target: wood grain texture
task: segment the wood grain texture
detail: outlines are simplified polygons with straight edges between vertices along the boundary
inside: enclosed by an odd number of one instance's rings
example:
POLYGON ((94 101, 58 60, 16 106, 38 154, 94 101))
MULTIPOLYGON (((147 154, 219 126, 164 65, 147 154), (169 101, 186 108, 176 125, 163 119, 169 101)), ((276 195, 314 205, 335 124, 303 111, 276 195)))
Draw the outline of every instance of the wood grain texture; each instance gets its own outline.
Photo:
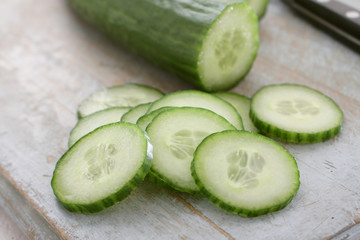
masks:
POLYGON ((250 96, 262 86, 274 83, 301 83, 317 89, 332 97, 344 111, 345 119, 341 134, 327 142, 301 146, 289 144, 284 146, 296 157, 301 175, 301 186, 293 201, 284 210, 256 218, 248 219, 224 212, 202 197, 165 190, 146 181, 126 200, 100 213, 88 216, 67 212, 57 201, 51 190, 50 181, 56 162, 66 150, 69 133, 76 122, 76 109, 81 100, 94 91, 106 87, 127 82, 144 83, 158 88, 167 93, 193 87, 162 71, 114 44, 74 15, 63 0, 36 1, 32 0, 3 0, 0 10, 0 118, 0 204, 10 211, 32 239, 47 239, 51 231, 54 238, 75 239, 277 239, 338 239, 342 236, 359 236, 360 206, 360 56, 297 16, 279 0, 271 0, 267 14, 260 24, 261 47, 254 66, 249 75, 232 91, 250 96))

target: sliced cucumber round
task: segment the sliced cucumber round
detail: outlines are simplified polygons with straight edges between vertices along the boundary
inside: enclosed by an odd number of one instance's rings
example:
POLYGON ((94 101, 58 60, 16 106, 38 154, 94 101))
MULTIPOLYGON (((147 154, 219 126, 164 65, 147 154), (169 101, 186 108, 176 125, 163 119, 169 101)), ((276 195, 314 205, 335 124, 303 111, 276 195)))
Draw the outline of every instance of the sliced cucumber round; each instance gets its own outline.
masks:
POLYGON ((251 105, 250 116, 254 124, 261 132, 285 142, 300 143, 313 143, 327 140, 337 135, 340 131, 343 120, 343 114, 340 108, 333 100, 316 90, 302 85, 292 84, 280 84, 276 85, 270 85, 262 88, 256 92, 252 99, 251 105))
POLYGON ((133 124, 120 122, 103 126, 95 130, 82 138, 71 147, 61 158, 56 165, 51 183, 55 195, 65 208, 72 212, 89 213, 99 212, 111 206, 127 197, 143 180, 150 169, 152 156, 152 148, 147 139, 143 131, 137 126, 133 124))
POLYGON ((119 122, 121 118, 125 113, 129 111, 130 107, 114 107, 93 113, 85 117, 80 119, 72 130, 70 134, 68 145, 69 147, 73 145, 75 142, 88 133, 101 126, 111 123, 119 122))
POLYGON ((136 123, 137 125, 145 131, 147 126, 149 125, 154 118, 155 117, 160 113, 167 110, 173 109, 176 107, 162 107, 144 115, 145 116, 140 117, 136 123))
POLYGON ((137 84, 132 84, 128 83, 123 85, 107 88, 96 92, 91 95, 87 98, 79 105, 78 112, 78 117, 81 118, 97 111, 112 107, 120 106, 133 107, 137 105, 154 101, 160 98, 164 95, 160 90, 148 86, 137 84))
POLYGON ((199 191, 191 175, 190 167, 194 151, 199 143, 208 135, 215 132, 224 130, 235 129, 235 127, 222 117, 207 109, 184 107, 164 111, 157 115, 147 127, 146 131, 154 148, 154 156, 152 168, 152 172, 157 177, 163 180, 173 188, 177 190, 191 193, 195 193, 199 191))
POLYGON ((222 99, 211 94, 195 90, 185 90, 168 94, 153 103, 147 112, 151 112, 162 107, 168 106, 181 107, 190 107, 205 108, 210 110, 218 114, 226 119, 238 129, 241 130, 243 129, 243 125, 241 117, 234 107, 230 104, 222 99))
POLYGON ((219 133, 215 133, 205 138, 200 144, 196 150, 191 168, 193 178, 204 196, 221 208, 229 212, 241 215, 247 217, 253 217, 282 209, 290 202, 300 186, 299 173, 295 159, 275 141, 261 135, 244 131, 224 131, 219 133))
POLYGON ((254 126, 251 120, 249 115, 250 109, 250 105, 251 99, 245 96, 236 93, 228 92, 220 92, 216 93, 213 93, 217 96, 228 102, 232 105, 233 105, 240 115, 242 119, 244 127, 244 130, 253 132, 258 133, 258 129, 254 126))
POLYGON ((121 117, 121 121, 126 122, 134 123, 135 124, 139 118, 146 114, 147 111, 151 104, 152 103, 144 103, 146 104, 141 104, 131 109, 121 117))

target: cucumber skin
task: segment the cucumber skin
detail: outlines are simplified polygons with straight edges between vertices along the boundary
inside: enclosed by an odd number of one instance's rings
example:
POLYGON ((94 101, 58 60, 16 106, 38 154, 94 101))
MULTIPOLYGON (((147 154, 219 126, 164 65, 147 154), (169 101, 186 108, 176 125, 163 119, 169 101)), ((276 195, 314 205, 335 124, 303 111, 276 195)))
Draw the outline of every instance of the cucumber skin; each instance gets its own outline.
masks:
POLYGON ((293 132, 278 128, 267 123, 257 118, 253 111, 250 110, 250 117, 254 125, 258 128, 261 133, 274 138, 281 141, 289 143, 307 144, 310 143, 322 142, 330 139, 340 133, 341 129, 341 125, 340 125, 329 130, 324 131, 315 133, 299 133, 293 132))
POLYGON ((309 87, 297 84, 291 84, 285 83, 283 84, 278 84, 274 85, 266 86, 260 89, 253 95, 252 99, 263 89, 267 87, 276 86, 293 86, 302 87, 321 95, 325 97, 333 103, 337 107, 341 114, 341 120, 338 126, 335 127, 328 130, 323 131, 314 133, 299 133, 285 130, 271 125, 263 121, 257 117, 252 107, 250 107, 250 118, 256 127, 261 133, 269 136, 281 141, 289 143, 305 144, 312 143, 322 142, 330 139, 340 133, 342 125, 343 119, 344 114, 343 113, 334 100, 320 92, 316 90, 309 87))
MULTIPOLYGON (((203 41, 209 29, 214 21, 226 8, 230 6, 225 3, 205 0, 180 1, 167 0, 68 0, 73 9, 88 22, 95 26, 106 34, 116 42, 138 55, 159 66, 165 70, 176 75, 182 79, 206 91, 216 91, 227 90, 233 87, 245 77, 249 72, 256 57, 257 53, 254 54, 252 61, 247 72, 238 78, 236 82, 219 87, 214 89, 203 84, 198 69, 198 63, 203 41)), ((242 7, 248 7, 246 3, 236 3, 231 6, 242 5, 242 7)))
MULTIPOLYGON (((267 207, 263 209, 253 210, 248 210, 234 207, 226 203, 207 190, 203 183, 200 180, 196 172, 195 168, 196 150, 194 155, 194 159, 191 164, 191 173, 197 186, 198 186, 202 195, 204 196, 220 208, 228 212, 239 215, 245 217, 255 217, 273 212, 278 211, 286 207, 292 200, 296 194, 300 186, 300 180, 295 190, 295 194, 291 196, 284 202, 280 204, 274 206, 270 208, 267 207)), ((220 134, 235 132, 235 131, 240 132, 239 130, 228 130, 218 133, 214 133, 206 137, 203 141, 204 142, 213 135, 220 134)), ((260 135, 259 134, 241 131, 248 134, 253 134, 266 139, 275 143, 278 145, 278 143, 271 139, 260 135)), ((292 158, 297 167, 296 159, 289 153, 292 158)), ((298 179, 300 178, 300 174, 298 170, 297 173, 298 179)))
POLYGON ((168 184, 163 180, 161 179, 156 175, 155 174, 152 170, 150 170, 146 177, 146 179, 153 183, 158 185, 168 190, 176 190, 168 184))
MULTIPOLYGON (((150 169, 152 165, 152 159, 149 155, 149 149, 152 149, 152 146, 147 139, 147 156, 142 165, 132 179, 125 183, 123 188, 117 192, 105 198, 90 204, 77 204, 67 203, 60 200, 59 196, 56 191, 54 174, 57 167, 65 157, 70 150, 76 146, 78 142, 81 142, 81 139, 69 148, 69 149, 59 160, 56 165, 51 182, 51 185, 54 193, 57 198, 64 207, 66 209, 70 211, 79 213, 88 214, 96 213, 104 210, 109 207, 114 205, 118 202, 123 200, 130 195, 133 190, 143 182, 150 169)), ((121 124, 128 124, 135 125, 130 123, 113 123, 108 125, 102 126, 96 129, 100 129, 110 125, 121 124)), ((93 133, 91 132, 86 135, 83 138, 93 133)))

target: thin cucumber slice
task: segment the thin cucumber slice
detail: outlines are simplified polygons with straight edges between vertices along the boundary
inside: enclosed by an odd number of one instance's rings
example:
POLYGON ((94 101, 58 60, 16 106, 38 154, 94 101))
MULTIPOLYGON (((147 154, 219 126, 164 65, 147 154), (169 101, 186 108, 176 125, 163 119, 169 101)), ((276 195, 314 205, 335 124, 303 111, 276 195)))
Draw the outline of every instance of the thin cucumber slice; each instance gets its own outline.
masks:
POLYGON ((152 147, 149 143, 145 134, 138 126, 128 123, 119 122, 103 126, 86 135, 74 144, 61 158, 56 165, 51 183, 55 195, 65 208, 72 212, 89 213, 99 212, 111 206, 127 197, 143 180, 150 169, 152 156, 152 147))
POLYGON ((298 143, 313 143, 327 140, 337 135, 340 131, 343 120, 343 113, 337 104, 330 98, 316 90, 302 85, 292 84, 279 84, 264 87, 255 93, 252 99, 251 105, 250 116, 255 126, 263 133, 285 142, 298 143))
POLYGON ((153 183, 154 183, 166 189, 171 190, 177 190, 172 187, 165 181, 159 177, 150 170, 146 177, 146 179, 153 183))
POLYGON ((253 132, 258 133, 258 129, 254 126, 251 120, 249 115, 250 109, 250 105, 251 99, 245 96, 236 93, 228 92, 219 92, 217 93, 213 93, 217 96, 228 102, 235 107, 235 108, 239 113, 241 116, 243 122, 244 128, 244 130, 253 132))
POLYGON ((78 112, 78 117, 81 118, 90 114, 107 108, 119 106, 133 107, 137 105, 154 101, 160 98, 164 95, 160 90, 148 86, 137 84, 129 84, 131 83, 122 85, 108 88, 96 92, 91 95, 87 98, 79 105, 78 112))
POLYGON ((261 135, 245 131, 224 131, 219 133, 214 133, 203 140, 196 150, 191 168, 193 178, 204 196, 221 208, 229 212, 241 215, 247 217, 253 217, 265 214, 282 209, 292 200, 298 189, 300 184, 298 167, 294 157, 285 150, 275 141, 261 135))
POLYGON ((141 104, 131 109, 121 117, 121 121, 126 122, 134 123, 135 124, 139 118, 143 116, 147 111, 151 104, 152 103, 144 103, 146 104, 141 104))
POLYGON ((250 70, 258 51, 259 42, 258 33, 258 21, 255 12, 245 4, 229 5, 210 27, 204 40, 198 62, 198 66, 200 77, 204 90, 211 92, 225 90, 229 89, 243 79, 250 70))
POLYGON ((104 110, 93 113, 85 117, 80 119, 72 130, 70 134, 68 145, 69 147, 73 145, 75 142, 88 133, 92 131, 101 126, 111 123, 119 122, 121 118, 125 113, 129 111, 130 107, 113 107, 104 110))
POLYGON ((157 109, 145 115, 138 119, 138 122, 137 120, 136 124, 145 131, 147 126, 150 124, 154 117, 155 117, 160 113, 167 110, 176 108, 174 107, 163 107, 158 109, 157 109))
POLYGON ((151 112, 162 107, 168 106, 181 107, 190 107, 205 108, 210 110, 218 114, 226 119, 238 129, 243 131, 243 125, 241 117, 234 107, 230 104, 222 99, 211 94, 195 90, 185 90, 168 94, 153 103, 147 112, 151 112))
MULTIPOLYGON (((244 2, 248 3, 253 9, 255 12, 258 18, 259 19, 260 19, 265 15, 266 11, 269 1, 270 0, 244 0, 244 2)), ((217 0, 215 1, 221 2, 234 3, 239 2, 243 2, 240 0, 217 0)))
POLYGON ((195 193, 199 191, 190 173, 190 167, 194 152, 198 144, 208 135, 215 132, 224 130, 235 129, 235 127, 222 117, 207 109, 183 107, 164 111, 157 115, 148 126, 146 131, 154 148, 154 156, 152 170, 155 176, 163 180, 174 189, 185 192, 191 193, 195 193))

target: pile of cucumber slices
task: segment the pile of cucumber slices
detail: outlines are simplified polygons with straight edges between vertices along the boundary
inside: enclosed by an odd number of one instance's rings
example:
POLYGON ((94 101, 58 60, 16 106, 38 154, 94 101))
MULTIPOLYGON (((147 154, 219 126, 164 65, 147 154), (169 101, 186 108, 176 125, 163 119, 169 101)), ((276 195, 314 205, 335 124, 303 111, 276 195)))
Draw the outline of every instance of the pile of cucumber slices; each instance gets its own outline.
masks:
POLYGON ((146 177, 153 182, 170 189, 193 194, 201 194, 224 210, 246 217, 254 217, 282 209, 290 202, 298 190, 300 183, 298 167, 294 157, 272 138, 285 142, 298 143, 310 143, 323 141, 333 137, 340 132, 343 119, 343 113, 336 103, 328 97, 317 91, 308 87, 294 84, 283 84, 266 86, 257 91, 251 99, 235 93, 225 92, 211 94, 195 90, 187 90, 166 94, 152 87, 136 84, 125 84, 95 92, 82 102, 78 109, 79 121, 71 132, 69 140, 69 149, 57 162, 51 184, 55 195, 65 208, 72 212, 93 213, 103 210, 126 198, 146 177))

